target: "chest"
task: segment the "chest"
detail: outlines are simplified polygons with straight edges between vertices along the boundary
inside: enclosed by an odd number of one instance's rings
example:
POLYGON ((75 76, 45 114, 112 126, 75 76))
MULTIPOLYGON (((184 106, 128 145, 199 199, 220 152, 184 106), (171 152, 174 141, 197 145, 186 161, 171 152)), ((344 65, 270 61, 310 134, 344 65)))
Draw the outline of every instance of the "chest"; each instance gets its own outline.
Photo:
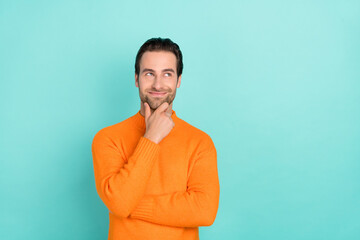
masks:
POLYGON ((176 144, 169 144, 165 143, 161 145, 159 157, 155 163, 152 170, 150 179, 147 187, 146 194, 162 194, 169 193, 177 191, 186 191, 187 187, 188 174, 189 166, 189 156, 188 149, 184 145, 180 146, 176 144))

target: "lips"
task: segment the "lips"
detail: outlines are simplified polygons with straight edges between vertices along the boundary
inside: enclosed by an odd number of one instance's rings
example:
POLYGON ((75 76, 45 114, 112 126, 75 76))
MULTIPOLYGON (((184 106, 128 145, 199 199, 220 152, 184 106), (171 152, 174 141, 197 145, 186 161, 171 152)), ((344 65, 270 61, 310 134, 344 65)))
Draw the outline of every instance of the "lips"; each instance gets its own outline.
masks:
POLYGON ((149 92, 150 95, 157 97, 165 96, 166 94, 166 92, 149 92))

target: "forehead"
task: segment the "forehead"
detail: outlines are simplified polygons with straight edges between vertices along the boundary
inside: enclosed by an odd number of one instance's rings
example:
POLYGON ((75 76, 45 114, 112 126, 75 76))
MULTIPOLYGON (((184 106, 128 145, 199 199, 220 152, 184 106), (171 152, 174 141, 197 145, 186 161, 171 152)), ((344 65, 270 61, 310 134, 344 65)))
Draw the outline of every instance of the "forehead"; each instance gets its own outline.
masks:
POLYGON ((176 70, 176 56, 172 52, 166 51, 146 51, 141 58, 140 63, 140 69, 149 68, 149 69, 158 70, 170 68, 176 70))

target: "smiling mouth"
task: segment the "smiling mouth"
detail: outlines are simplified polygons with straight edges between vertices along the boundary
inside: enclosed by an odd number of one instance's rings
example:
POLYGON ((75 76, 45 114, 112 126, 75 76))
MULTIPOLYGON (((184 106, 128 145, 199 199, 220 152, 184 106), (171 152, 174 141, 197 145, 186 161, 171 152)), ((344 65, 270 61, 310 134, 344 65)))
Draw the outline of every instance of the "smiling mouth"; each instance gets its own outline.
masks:
POLYGON ((157 97, 160 97, 166 95, 166 92, 150 92, 149 91, 150 95, 157 97))

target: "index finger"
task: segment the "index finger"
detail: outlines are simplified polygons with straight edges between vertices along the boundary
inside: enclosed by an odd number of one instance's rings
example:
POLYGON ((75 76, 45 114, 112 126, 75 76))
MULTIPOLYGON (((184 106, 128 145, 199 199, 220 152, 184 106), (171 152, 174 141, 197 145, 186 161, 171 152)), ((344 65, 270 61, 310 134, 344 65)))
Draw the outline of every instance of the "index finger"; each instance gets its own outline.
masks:
POLYGON ((160 113, 166 111, 169 106, 170 105, 166 102, 162 103, 155 111, 156 114, 156 112, 160 113))

